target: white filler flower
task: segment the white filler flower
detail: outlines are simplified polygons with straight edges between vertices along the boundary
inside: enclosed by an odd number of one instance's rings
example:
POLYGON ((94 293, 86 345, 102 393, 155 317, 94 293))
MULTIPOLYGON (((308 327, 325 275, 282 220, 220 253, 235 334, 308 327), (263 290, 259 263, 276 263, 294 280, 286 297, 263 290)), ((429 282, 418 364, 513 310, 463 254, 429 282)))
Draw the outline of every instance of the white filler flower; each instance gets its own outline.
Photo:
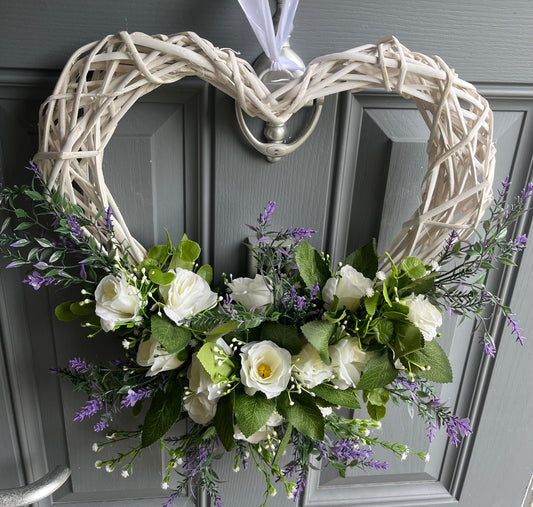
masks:
POLYGON ((350 265, 345 265, 340 270, 336 277, 328 279, 322 291, 322 295, 327 309, 332 307, 334 300, 334 296, 337 296, 339 303, 339 308, 346 308, 351 311, 355 311, 358 308, 361 298, 366 295, 368 290, 373 288, 373 281, 366 277, 350 265))
POLYGON ((241 380, 245 388, 245 392, 252 397, 259 390, 264 393, 268 399, 276 397, 286 388, 291 376, 291 355, 287 350, 280 347, 271 341, 267 340, 259 342, 252 342, 242 347, 241 352, 241 380))
POLYGON ((258 274, 253 279, 245 277, 237 278, 227 284, 231 292, 231 296, 233 300, 241 304, 248 310, 261 307, 273 303, 273 295, 267 284, 266 280, 263 276, 258 274))

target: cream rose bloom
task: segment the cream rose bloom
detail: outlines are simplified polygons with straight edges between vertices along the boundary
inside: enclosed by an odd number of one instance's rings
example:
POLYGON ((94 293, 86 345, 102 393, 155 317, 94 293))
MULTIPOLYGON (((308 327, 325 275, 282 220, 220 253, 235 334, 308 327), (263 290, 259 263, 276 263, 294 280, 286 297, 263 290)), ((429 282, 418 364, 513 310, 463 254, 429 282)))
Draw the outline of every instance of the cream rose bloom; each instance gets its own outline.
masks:
POLYGON ((150 369, 145 376, 153 376, 163 371, 175 369, 182 365, 183 361, 179 360, 176 354, 169 354, 153 336, 149 339, 141 342, 137 351, 136 362, 141 366, 147 367, 150 366, 150 369))
POLYGON ((190 418, 195 422, 199 424, 206 424, 212 420, 216 414, 217 402, 216 400, 209 400, 207 392, 200 392, 187 398, 184 402, 184 407, 187 411, 190 418))
POLYGON ((179 326, 183 321, 204 310, 211 308, 216 305, 218 298, 217 294, 211 291, 209 284, 200 276, 188 270, 178 268, 167 271, 174 274, 175 278, 169 285, 163 286, 159 289, 165 304, 164 311, 167 316, 179 326))
POLYGON ((320 357, 315 347, 308 343, 302 349, 300 353, 292 357, 293 367, 293 375, 307 388, 313 388, 333 376, 332 367, 325 364, 320 357))
POLYGON ((205 369, 195 353, 192 357, 191 364, 188 370, 189 388, 193 393, 197 394, 202 392, 206 393, 209 401, 214 401, 221 397, 224 387, 223 385, 214 384, 210 376, 205 369))
POLYGON ((402 300, 401 302, 409 307, 409 312, 407 316, 408 320, 412 322, 415 326, 419 328, 425 340, 430 341, 437 336, 437 328, 442 325, 442 316, 438 308, 429 302, 425 296, 421 295, 414 296, 414 294, 409 297, 402 300))
POLYGON ((263 392, 268 399, 276 397, 286 388, 291 376, 291 355, 287 350, 280 347, 271 341, 267 340, 259 342, 251 342, 241 348, 241 381, 245 387, 245 392, 249 395, 253 395, 258 391, 263 392))
POLYGON ((339 303, 339 308, 346 308, 351 311, 355 311, 358 308, 360 300, 365 294, 373 288, 373 281, 369 279, 350 265, 345 265, 340 270, 336 277, 328 279, 322 290, 322 296, 327 309, 331 309, 334 302, 334 296, 337 296, 339 303))
POLYGON ((232 299, 241 304, 248 310, 261 307, 273 303, 273 295, 267 284, 266 279, 261 275, 257 274, 253 279, 244 277, 237 278, 227 284, 230 290, 232 299))
POLYGON ((270 417, 265 425, 257 431, 248 437, 247 437, 242 433, 236 424, 235 429, 234 438, 238 440, 244 440, 250 443, 255 444, 265 440, 269 434, 272 434, 274 428, 282 424, 284 418, 275 411, 274 411, 270 417))
POLYGON ((358 345, 357 340, 350 338, 343 338, 337 343, 329 347, 329 352, 331 359, 331 365, 335 377, 332 382, 342 390, 356 386, 360 379, 361 374, 370 358, 370 354, 361 350, 358 345))
POLYGON ((96 289, 95 294, 96 305, 95 312, 100 319, 102 329, 106 332, 113 330, 116 324, 143 320, 138 314, 142 307, 142 303, 139 297, 137 289, 129 284, 124 275, 116 276, 110 274, 106 276, 101 280, 96 289))

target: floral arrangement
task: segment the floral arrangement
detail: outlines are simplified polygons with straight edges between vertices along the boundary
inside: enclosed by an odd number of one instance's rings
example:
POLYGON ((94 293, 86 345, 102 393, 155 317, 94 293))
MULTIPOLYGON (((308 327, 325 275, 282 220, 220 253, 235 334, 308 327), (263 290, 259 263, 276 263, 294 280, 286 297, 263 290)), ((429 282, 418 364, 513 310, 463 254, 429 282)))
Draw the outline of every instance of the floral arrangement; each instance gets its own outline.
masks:
POLYGON ((266 477, 266 499, 276 491, 272 482, 281 481, 289 498, 298 499, 305 487, 305 477, 310 467, 333 466, 342 477, 348 468, 386 469, 388 464, 374 458, 372 448, 379 445, 402 459, 410 453, 429 460, 425 453, 412 451, 407 445, 383 441, 376 434, 390 402, 403 403, 426 422, 429 440, 442 427, 455 447, 472 431, 468 419, 454 415, 436 396, 433 384, 452 382, 451 365, 438 339, 443 316, 454 314, 473 318, 482 330, 481 346, 486 354, 494 357, 497 347, 484 325, 489 310, 503 312, 518 342, 525 340, 510 308, 485 287, 485 275, 499 263, 513 265, 515 254, 526 248, 526 236, 509 238, 512 224, 525 212, 528 198, 533 194, 533 183, 512 201, 508 196, 509 180, 505 180, 480 232, 467 242, 452 230, 439 258, 427 264, 415 256, 405 258, 397 265, 385 255, 381 268, 374 240, 352 253, 342 262, 332 268, 329 257, 317 251, 307 241, 314 231, 300 227, 274 231, 270 224, 276 203, 270 202, 251 229, 255 239, 248 244, 258 272, 253 278, 225 276, 220 293, 212 288, 213 271, 209 265, 199 266, 200 246, 185 235, 176 246, 169 237, 166 244, 153 246, 139 266, 129 262, 128 251, 114 236, 112 210, 104 210, 93 220, 44 184, 38 168, 32 163, 33 183, 0 190, 0 207, 7 216, 0 229, 0 249, 11 261, 7 267, 32 266, 24 282, 33 287, 81 285, 81 299, 60 304, 54 312, 63 321, 79 319, 91 337, 112 331, 122 342, 125 355, 103 366, 74 357, 66 367, 53 369, 87 394, 87 402, 74 417, 75 422, 97 417, 94 430, 106 436, 93 447, 98 453, 123 440, 131 442, 130 450, 96 462, 96 467, 130 476, 135 459, 143 449, 156 444, 167 450, 168 466, 162 485, 166 490, 174 473, 179 481, 165 506, 189 488, 205 488, 216 506, 222 505, 212 461, 226 452, 234 453, 236 472, 252 461, 266 477), (122 430, 113 427, 116 414, 127 410, 140 419, 136 430, 122 430), (174 435, 174 424, 188 418, 188 432, 174 435), (354 411, 354 418, 342 417, 340 407, 354 411))

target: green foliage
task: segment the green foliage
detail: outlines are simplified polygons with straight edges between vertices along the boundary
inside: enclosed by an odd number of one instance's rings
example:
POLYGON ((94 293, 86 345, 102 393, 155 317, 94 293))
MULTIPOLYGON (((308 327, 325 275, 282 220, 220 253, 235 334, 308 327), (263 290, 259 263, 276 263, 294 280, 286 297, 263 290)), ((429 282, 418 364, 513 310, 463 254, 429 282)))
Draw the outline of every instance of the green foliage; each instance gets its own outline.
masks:
POLYGON ((222 361, 215 359, 215 355, 219 355, 214 351, 220 347, 212 342, 206 342, 200 349, 197 356, 214 383, 218 383, 229 378, 233 371, 233 366, 226 360, 222 361))
POLYGON ((151 320, 151 329, 152 335, 165 349, 169 353, 176 353, 185 349, 191 340, 192 336, 191 332, 186 328, 180 327, 166 318, 156 315, 152 315, 151 320))
POLYGON ((298 431, 315 440, 323 440, 325 426, 323 417, 312 397, 306 393, 298 394, 293 394, 290 399, 285 391, 277 399, 277 408, 279 413, 298 431))
POLYGON ((325 400, 335 406, 342 406, 351 409, 357 409, 361 408, 360 404, 357 398, 357 391, 351 389, 341 390, 327 384, 320 384, 311 389, 311 392, 315 393, 318 397, 325 400))
POLYGON ((327 365, 331 364, 331 361, 328 350, 329 341, 337 326, 335 323, 324 321, 310 321, 302 326, 301 329, 306 339, 318 352, 323 362, 327 365))
POLYGON ((295 259, 301 276, 307 288, 309 289, 313 288, 317 283, 320 289, 322 289, 327 280, 331 277, 331 272, 327 263, 315 249, 310 244, 303 240, 295 249, 295 259))
POLYGON ((395 337, 392 346, 394 350, 396 357, 400 357, 406 355, 423 348, 424 346, 424 338, 419 328, 409 322, 395 322, 395 337))
POLYGON ((233 437, 234 433, 234 426, 233 422, 234 416, 234 402, 235 394, 233 390, 227 395, 223 396, 218 400, 214 423, 218 437, 224 447, 227 451, 231 451, 235 446, 235 442, 233 437))
POLYGON ((391 350, 385 349, 383 350, 374 352, 366 366, 361 378, 357 386, 357 389, 361 389, 368 390, 383 387, 390 383, 396 378, 397 372, 392 357, 391 350))
POLYGON ((378 269, 378 264, 379 264, 375 239, 373 238, 370 242, 353 252, 345 259, 344 264, 347 264, 351 266, 368 278, 373 279, 378 269))
POLYGON ((298 354, 302 348, 302 341, 299 336, 297 327, 280 324, 275 322, 266 322, 261 328, 261 340, 269 340, 281 347, 286 349, 293 355, 298 354))
POLYGON ((447 355, 438 342, 435 339, 430 341, 426 341, 423 348, 407 355, 404 364, 408 365, 414 373, 417 373, 428 380, 440 383, 451 383, 453 380, 453 372, 447 355))
POLYGON ((257 393, 253 396, 248 395, 242 391, 238 390, 235 393, 235 404, 234 408, 236 421, 239 428, 246 437, 248 437, 263 427, 266 423, 276 408, 276 403, 275 399, 268 399, 261 393, 257 393))

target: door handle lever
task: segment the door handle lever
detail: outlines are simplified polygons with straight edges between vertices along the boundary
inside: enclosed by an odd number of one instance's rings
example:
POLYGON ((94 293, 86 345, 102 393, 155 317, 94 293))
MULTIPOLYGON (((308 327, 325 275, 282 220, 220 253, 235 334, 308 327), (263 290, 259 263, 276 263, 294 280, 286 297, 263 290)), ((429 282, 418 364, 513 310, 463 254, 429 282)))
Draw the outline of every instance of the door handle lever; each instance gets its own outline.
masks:
POLYGON ((0 507, 13 507, 24 506, 41 500, 49 496, 59 488, 70 476, 70 469, 64 466, 59 466, 40 479, 28 485, 16 488, 6 489, 0 489, 0 507))

